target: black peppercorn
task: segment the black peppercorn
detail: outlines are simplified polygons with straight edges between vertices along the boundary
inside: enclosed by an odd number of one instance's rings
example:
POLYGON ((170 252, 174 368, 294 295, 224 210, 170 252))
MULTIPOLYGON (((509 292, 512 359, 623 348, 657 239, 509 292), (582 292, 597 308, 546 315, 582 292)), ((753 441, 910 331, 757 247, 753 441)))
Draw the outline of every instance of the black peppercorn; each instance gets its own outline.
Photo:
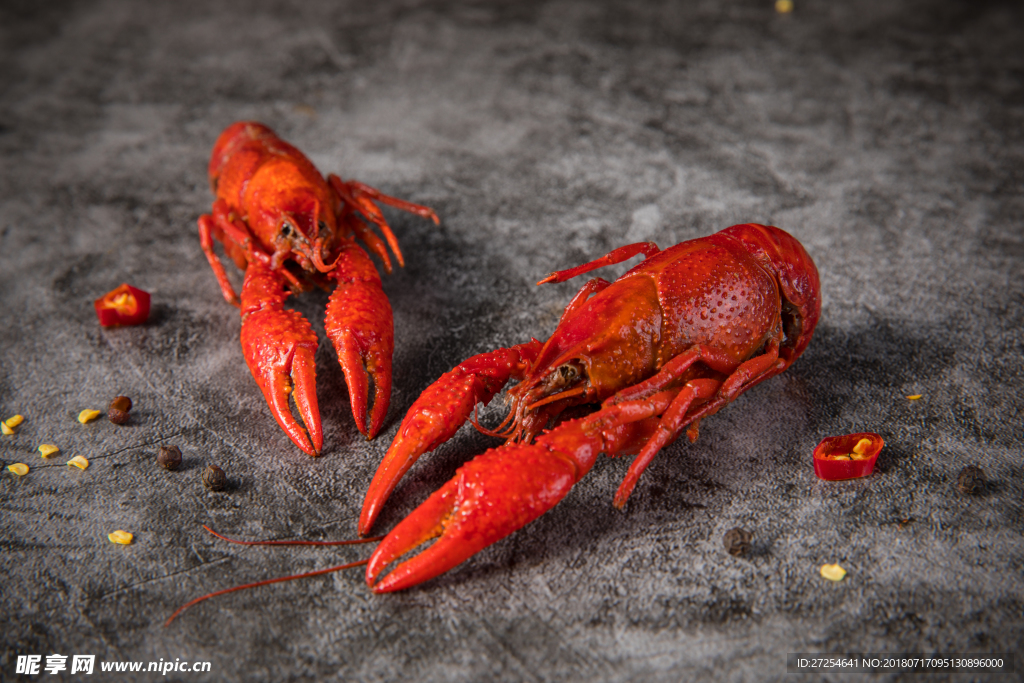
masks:
POLYGON ((129 412, 132 406, 132 402, 130 398, 125 396, 117 396, 109 405, 107 416, 109 421, 118 425, 123 425, 127 423, 129 419, 129 412))
POLYGON ((740 527, 736 527, 726 532, 723 538, 723 543, 726 549, 731 555, 738 556, 745 555, 750 549, 750 543, 752 539, 752 533, 740 527))
POLYGON ((182 461, 182 455, 180 449, 176 446, 162 446, 157 455, 157 463, 162 467, 170 471, 177 470, 182 461))
POLYGON ((970 495, 980 493, 984 488, 986 484, 986 478, 981 468, 975 465, 970 465, 963 468, 959 474, 957 482, 957 487, 960 492, 966 495, 970 495))
POLYGON ((203 471, 202 478, 204 486, 210 490, 215 491, 221 491, 227 486, 227 477, 223 470, 219 467, 215 465, 210 465, 203 471))

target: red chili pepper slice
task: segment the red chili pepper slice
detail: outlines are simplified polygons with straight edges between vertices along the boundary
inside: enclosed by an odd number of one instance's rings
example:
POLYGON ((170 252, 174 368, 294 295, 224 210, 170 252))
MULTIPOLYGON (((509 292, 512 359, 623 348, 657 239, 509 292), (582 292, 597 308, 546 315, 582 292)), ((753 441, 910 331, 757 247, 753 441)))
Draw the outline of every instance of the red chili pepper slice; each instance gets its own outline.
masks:
POLYGON ((865 477, 871 474, 878 456, 884 444, 882 437, 875 433, 857 433, 824 438, 814 450, 813 455, 814 470, 817 476, 823 480, 834 481, 865 477))
POLYGON ((150 294, 125 283, 100 298, 95 300, 94 304, 101 326, 105 327, 135 325, 143 324, 148 320, 150 309, 150 294))

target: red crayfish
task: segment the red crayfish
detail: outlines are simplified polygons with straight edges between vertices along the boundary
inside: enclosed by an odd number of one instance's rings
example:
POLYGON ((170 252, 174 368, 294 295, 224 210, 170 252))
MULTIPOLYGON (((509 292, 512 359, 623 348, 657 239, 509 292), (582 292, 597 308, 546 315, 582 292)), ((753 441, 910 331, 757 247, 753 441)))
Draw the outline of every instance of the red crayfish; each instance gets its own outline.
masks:
POLYGON ((600 452, 613 456, 638 453, 613 499, 615 507, 623 508, 639 477, 658 452, 685 431, 695 441, 699 421, 724 407, 747 389, 787 369, 808 346, 820 315, 820 285, 817 270, 803 246, 789 234, 772 226, 743 224, 660 251, 653 242, 627 245, 589 263, 549 275, 538 284, 560 282, 643 253, 645 260, 612 283, 597 277, 587 282, 567 306, 553 335, 545 343, 537 340, 471 357, 428 387, 412 405, 368 489, 358 531, 366 535, 394 487, 419 456, 451 438, 479 403, 487 404, 511 379, 520 381, 506 393, 512 406, 508 418, 494 430, 481 430, 508 440, 469 462, 385 537, 368 561, 366 580, 376 593, 405 589, 437 576, 548 511, 590 470, 600 452), (433 538, 435 543, 379 579, 388 564, 433 538), (600 406, 586 417, 559 419, 586 406, 600 406))
POLYGON ((390 401, 392 356, 394 347, 392 311, 376 268, 356 242, 357 238, 382 260, 386 272, 392 272, 388 246, 400 265, 405 265, 397 241, 375 201, 440 222, 432 209, 384 195, 376 189, 356 181, 344 182, 333 173, 325 178, 304 155, 265 126, 254 122, 238 122, 226 128, 214 145, 208 169, 211 188, 216 197, 211 212, 198 219, 201 244, 226 300, 242 309, 241 341, 246 362, 280 426, 300 449, 315 457, 322 449, 323 435, 316 394, 314 355, 319 342, 309 322, 299 313, 282 306, 289 293, 336 285, 327 305, 325 329, 335 348, 346 379, 356 427, 370 439, 381 429, 390 401), (246 272, 239 301, 213 246, 218 239, 229 257, 246 272), (298 424, 289 407, 290 394, 306 427, 298 424), (368 425, 367 404, 371 377, 375 387, 368 425), (371 223, 380 229, 388 245, 369 228, 371 223))

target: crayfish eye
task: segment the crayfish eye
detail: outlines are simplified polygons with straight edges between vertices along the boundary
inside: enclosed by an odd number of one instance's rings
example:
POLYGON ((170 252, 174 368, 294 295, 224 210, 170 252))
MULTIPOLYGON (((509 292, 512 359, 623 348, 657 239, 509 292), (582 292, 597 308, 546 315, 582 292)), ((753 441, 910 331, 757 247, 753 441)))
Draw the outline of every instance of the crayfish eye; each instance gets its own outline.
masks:
POLYGON ((320 231, 322 231, 327 232, 328 228, 327 224, 323 221, 319 221, 318 223, 318 227, 320 231))
POLYGON ((285 237, 289 237, 292 235, 293 229, 289 223, 285 222, 282 226, 281 231, 281 235, 285 237))

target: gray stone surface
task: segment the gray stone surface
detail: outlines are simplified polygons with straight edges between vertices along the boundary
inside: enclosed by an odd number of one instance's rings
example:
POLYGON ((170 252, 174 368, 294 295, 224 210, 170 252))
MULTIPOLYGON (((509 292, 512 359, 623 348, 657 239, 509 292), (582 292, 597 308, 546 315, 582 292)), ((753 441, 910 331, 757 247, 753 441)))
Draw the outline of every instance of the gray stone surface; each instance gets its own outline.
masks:
MULTIPOLYGON (((27 477, 2 476, 0 677, 4 680, 435 681, 568 681, 785 680, 787 652, 1018 652, 1024 639, 1021 425, 1024 222, 1024 13, 1018 3, 798 1, 792 15, 777 14, 771 2, 187 2, 81 2, 3 2, 0 14, 0 413, 27 417, 17 434, 0 439, 3 463, 27 462, 27 477), (406 408, 430 382, 469 354, 548 335, 579 282, 536 288, 540 275, 585 261, 627 242, 651 239, 664 246, 749 220, 777 224, 801 239, 821 269, 824 307, 815 340, 790 372, 752 390, 702 426, 700 440, 668 447, 648 470, 624 513, 609 504, 627 461, 603 459, 556 510, 452 572, 405 594, 374 597, 356 570, 229 595, 194 607, 167 629, 161 624, 176 607, 207 591, 365 557, 368 548, 246 548, 214 540, 201 525, 243 538, 337 539, 353 536, 363 493, 406 408), (316 357, 327 448, 315 462, 297 450, 275 424, 240 355, 238 312, 224 302, 198 244, 194 220, 211 206, 205 171, 210 148, 222 128, 241 118, 266 122, 321 167, 437 209, 442 226, 390 211, 409 265, 385 280, 396 322, 395 389, 385 433, 368 443, 355 431, 342 375, 326 342, 316 357), (888 441, 873 478, 843 483, 822 483, 811 471, 810 450, 826 434, 877 430, 888 441), (15 676, 17 655, 95 654, 98 661, 210 661, 212 674, 15 676), (136 329, 100 330, 91 300, 126 280, 154 294, 150 324, 136 329), (136 400, 131 425, 75 422, 80 409, 104 406, 117 393, 136 400), (992 481, 982 495, 965 498, 953 486, 960 468, 979 463, 992 481), (738 524, 754 532, 752 556, 739 560, 723 552, 721 535, 738 524), (211 462, 228 471, 231 491, 207 493, 198 475, 211 462), (186 465, 175 474, 154 466, 160 444, 180 445, 186 465), (850 575, 835 585, 817 575, 825 562, 840 562, 850 575), (45 462, 34 451, 43 441, 60 445, 62 456, 45 462), (106 541, 116 527, 135 532, 130 547, 106 541), (86 472, 62 464, 78 452, 92 461, 86 472)), ((410 472, 383 513, 380 528, 390 528, 490 440, 467 428, 410 472)), ((322 334, 323 293, 294 300, 322 334)))

